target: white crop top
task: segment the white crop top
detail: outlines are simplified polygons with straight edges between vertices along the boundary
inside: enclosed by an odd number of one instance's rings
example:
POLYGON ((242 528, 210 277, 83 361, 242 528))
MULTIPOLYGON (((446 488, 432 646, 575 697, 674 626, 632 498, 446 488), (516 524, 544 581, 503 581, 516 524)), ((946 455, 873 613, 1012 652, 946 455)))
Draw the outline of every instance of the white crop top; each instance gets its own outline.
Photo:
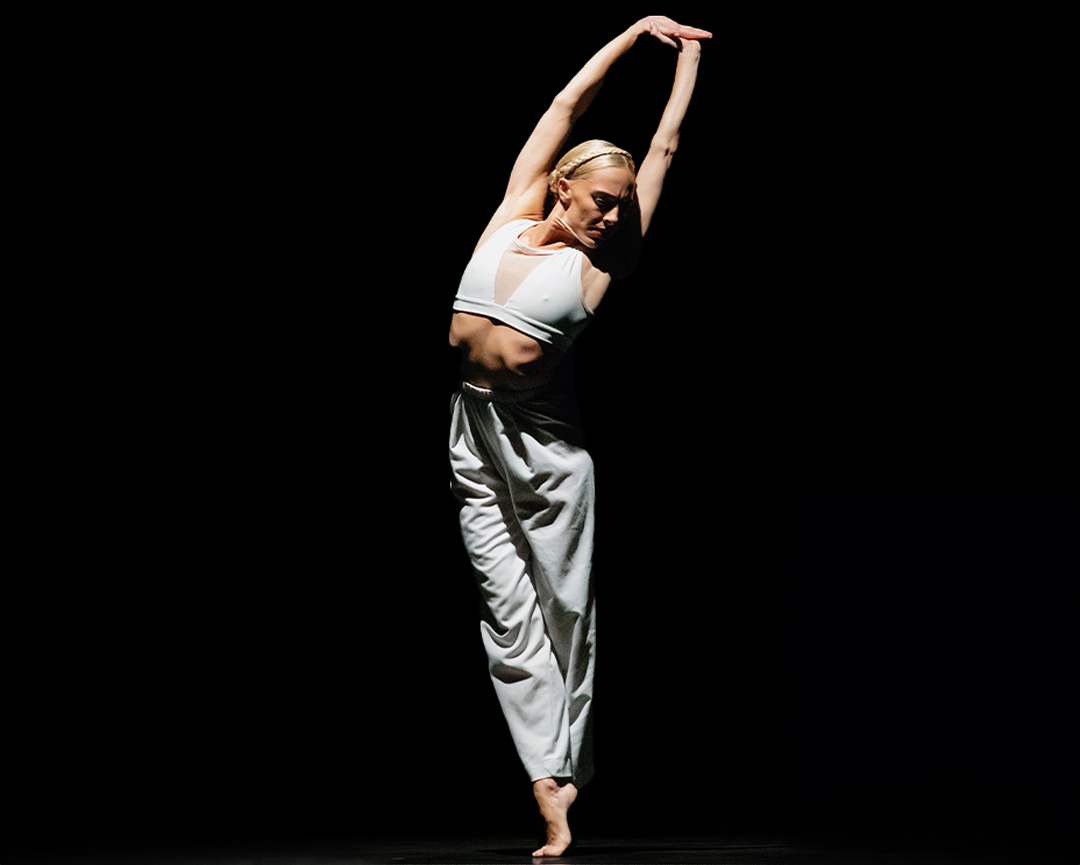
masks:
POLYGON ((585 303, 581 277, 583 253, 569 247, 555 250, 535 249, 519 239, 521 235, 537 221, 516 220, 497 230, 476 252, 464 271, 453 306, 453 310, 487 316, 564 351, 587 325, 592 314, 585 303))

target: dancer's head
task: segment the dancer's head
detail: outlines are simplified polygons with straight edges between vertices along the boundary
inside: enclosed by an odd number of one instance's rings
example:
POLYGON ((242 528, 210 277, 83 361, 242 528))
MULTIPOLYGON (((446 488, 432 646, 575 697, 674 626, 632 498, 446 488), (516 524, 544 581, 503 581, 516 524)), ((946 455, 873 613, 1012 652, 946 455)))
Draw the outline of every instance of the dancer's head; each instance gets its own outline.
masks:
POLYGON ((549 177, 549 186, 552 192, 556 194, 558 181, 562 179, 571 180, 583 178, 600 169, 614 167, 628 169, 631 175, 636 175, 636 167, 630 153, 607 141, 593 139, 578 144, 561 157, 549 177))
POLYGON ((549 176, 549 187, 555 198, 555 205, 561 207, 560 221, 573 233, 584 246, 594 248, 609 238, 627 208, 633 205, 635 194, 636 167, 630 154, 607 141, 591 140, 575 146, 561 158, 549 176))

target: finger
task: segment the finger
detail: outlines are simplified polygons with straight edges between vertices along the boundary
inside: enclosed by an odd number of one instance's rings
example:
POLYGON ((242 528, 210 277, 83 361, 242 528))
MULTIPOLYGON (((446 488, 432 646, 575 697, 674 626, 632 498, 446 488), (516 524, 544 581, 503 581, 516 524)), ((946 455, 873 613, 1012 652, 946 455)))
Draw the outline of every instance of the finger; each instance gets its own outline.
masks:
POLYGON ((696 39, 711 38, 713 34, 709 31, 691 27, 680 27, 679 36, 683 38, 696 39))
POLYGON ((653 26, 651 29, 652 34, 662 42, 678 49, 679 47, 678 43, 676 42, 665 33, 657 27, 653 26))

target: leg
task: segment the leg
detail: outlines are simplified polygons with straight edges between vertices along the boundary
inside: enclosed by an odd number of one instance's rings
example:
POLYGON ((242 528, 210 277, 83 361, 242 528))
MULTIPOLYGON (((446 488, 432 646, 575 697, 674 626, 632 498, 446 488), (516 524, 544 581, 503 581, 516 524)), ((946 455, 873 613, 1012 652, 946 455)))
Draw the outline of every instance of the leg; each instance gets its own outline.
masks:
POLYGON ((513 507, 510 491, 474 428, 491 419, 488 405, 472 406, 470 412, 460 403, 456 406, 451 447, 454 492, 462 503, 460 522, 462 535, 477 578, 483 609, 481 631, 493 684, 524 767, 533 781, 547 777, 564 777, 572 775, 570 727, 565 687, 530 572, 531 554, 513 507))
POLYGON ((457 400, 450 444, 455 492, 462 503, 461 530, 477 575, 484 606, 482 630, 493 682, 547 827, 547 842, 534 856, 560 856, 571 843, 567 812, 577 797, 577 786, 564 778, 584 784, 592 775, 589 739, 595 633, 590 575, 592 548, 592 462, 587 453, 544 428, 550 419, 541 414, 457 400))
POLYGON ((577 798, 578 788, 592 778, 591 713, 595 659, 595 605, 591 582, 593 535, 593 462, 585 450, 544 432, 543 422, 517 425, 516 447, 502 455, 509 466, 510 491, 531 556, 530 568, 545 626, 565 686, 571 742, 572 782, 557 776, 534 780, 534 795, 546 824, 547 842, 533 856, 549 857, 562 856, 572 841, 567 814, 577 798))
POLYGON ((511 493, 531 555, 532 575, 548 635, 565 684, 573 766, 573 781, 579 789, 592 778, 591 711, 595 665, 595 601, 591 580, 594 525, 594 477, 592 460, 585 450, 560 440, 544 439, 542 426, 534 439, 530 434, 521 435, 522 453, 527 454, 528 471, 511 472, 511 493))

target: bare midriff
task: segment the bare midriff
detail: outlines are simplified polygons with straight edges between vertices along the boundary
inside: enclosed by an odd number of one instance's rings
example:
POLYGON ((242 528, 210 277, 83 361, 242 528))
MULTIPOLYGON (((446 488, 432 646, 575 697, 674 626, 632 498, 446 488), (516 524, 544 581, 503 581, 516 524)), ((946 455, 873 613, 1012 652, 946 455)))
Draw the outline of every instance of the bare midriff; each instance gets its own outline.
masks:
POLYGON ((478 386, 495 390, 525 390, 548 384, 562 355, 559 351, 511 327, 484 316, 462 312, 455 312, 452 319, 449 340, 451 345, 462 350, 462 379, 478 386))

